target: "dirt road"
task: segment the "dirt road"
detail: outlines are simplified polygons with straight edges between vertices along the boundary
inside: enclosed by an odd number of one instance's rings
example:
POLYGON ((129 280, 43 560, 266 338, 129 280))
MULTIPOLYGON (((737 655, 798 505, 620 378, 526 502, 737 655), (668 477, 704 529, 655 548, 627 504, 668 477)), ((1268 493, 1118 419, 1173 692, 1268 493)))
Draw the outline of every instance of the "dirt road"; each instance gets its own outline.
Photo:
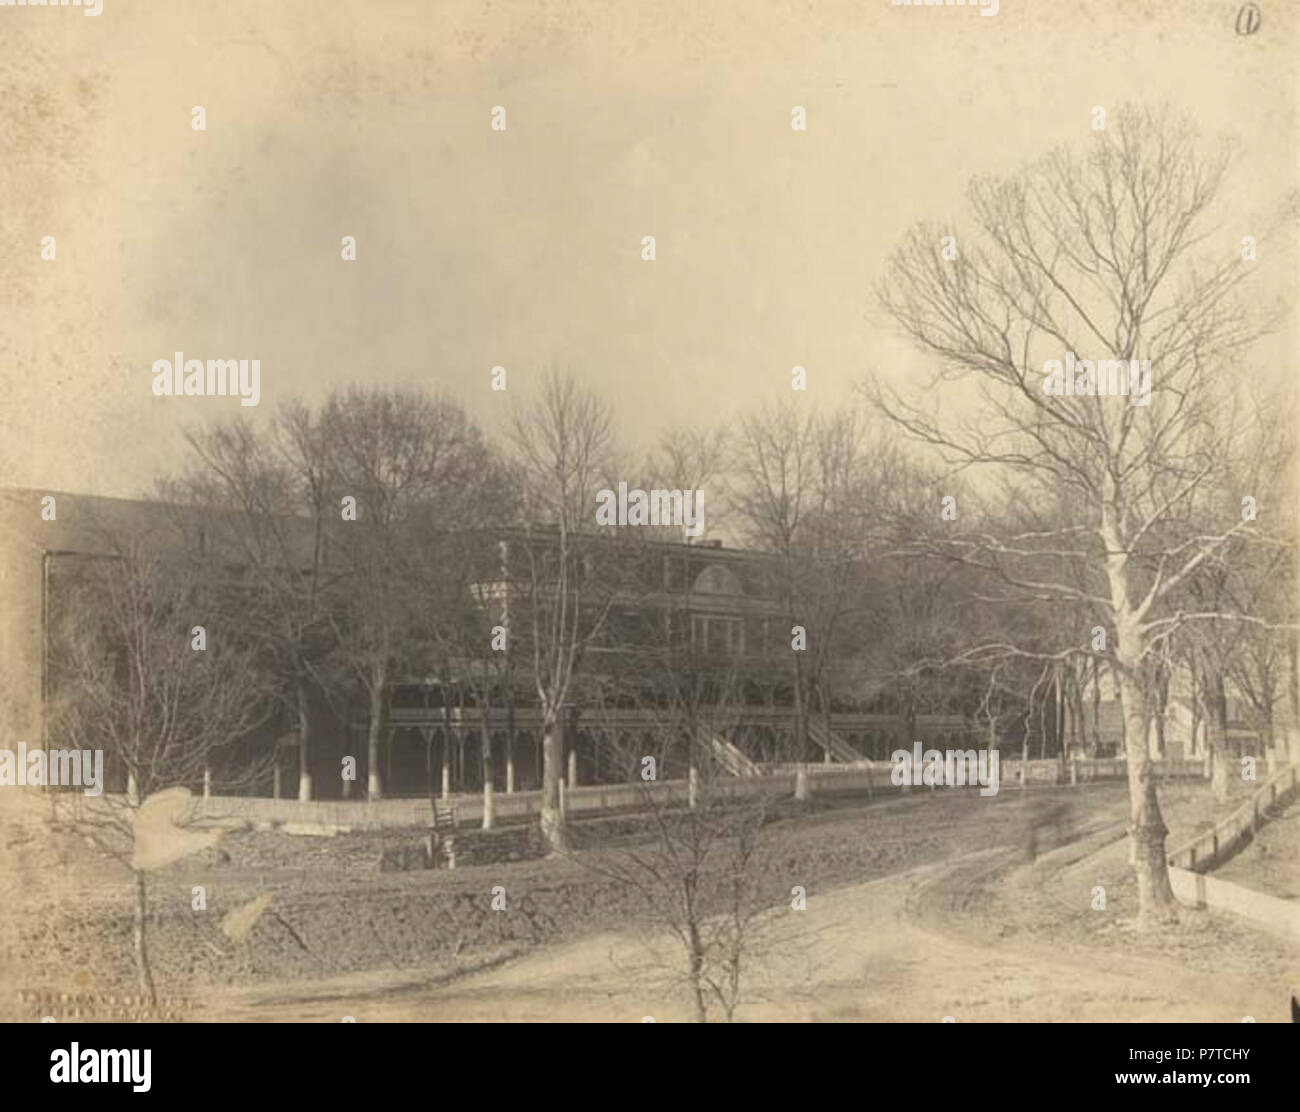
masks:
MULTIPOLYGON (((1102 961, 1094 948, 994 941, 928 925, 922 918, 930 897, 963 899, 973 875, 998 876, 1013 863, 1009 850, 995 849, 808 898, 807 911, 781 911, 766 921, 758 941, 764 952, 747 982, 749 1002, 740 1006, 738 1020, 779 1020, 956 1021, 1201 1020, 1239 1021, 1248 1014, 1264 1022, 1278 1010, 1279 986, 1269 978, 1190 971, 1170 962, 1109 952, 1102 961)), ((667 939, 641 940, 627 934, 602 934, 433 985, 409 976, 360 976, 226 993, 214 1000, 214 1018, 258 1020, 403 1021, 548 1020, 679 1021, 691 1018, 679 977, 680 953, 667 939)))

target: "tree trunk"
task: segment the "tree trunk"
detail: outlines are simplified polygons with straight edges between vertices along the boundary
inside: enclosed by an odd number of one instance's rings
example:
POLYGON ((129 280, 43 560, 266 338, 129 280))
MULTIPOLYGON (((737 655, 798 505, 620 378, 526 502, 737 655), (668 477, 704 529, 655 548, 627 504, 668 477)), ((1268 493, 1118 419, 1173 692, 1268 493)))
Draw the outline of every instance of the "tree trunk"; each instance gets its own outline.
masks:
POLYGON ((1073 756, 1086 755, 1089 751, 1089 742, 1082 700, 1082 690, 1078 672, 1072 669, 1071 680, 1068 690, 1071 727, 1071 740, 1070 751, 1073 756))
POLYGON ((450 681, 448 671, 444 665, 442 677, 443 737, 443 741, 440 753, 439 776, 442 799, 447 799, 450 794, 450 766, 453 730, 451 706, 449 700, 450 681))
POLYGON ((514 756, 516 741, 515 708, 515 696, 512 684, 509 689, 509 697, 506 739, 506 794, 512 794, 515 790, 515 773, 514 756))
POLYGON ((133 932, 134 953, 140 990, 147 1000, 150 1008, 156 1008, 157 998, 148 955, 146 935, 147 913, 147 900, 146 877, 144 872, 137 870, 134 875, 135 883, 135 898, 133 932))
POLYGON ((1065 719, 1065 711, 1062 684, 1062 667, 1059 662, 1055 669, 1054 681, 1053 712, 1052 724, 1054 737, 1052 742, 1059 747, 1061 759, 1064 759, 1065 749, 1064 731, 1065 719))
POLYGON ((495 816, 493 809, 493 782, 491 782, 491 727, 489 715, 484 713, 484 726, 478 737, 478 753, 481 757, 482 775, 484 779, 484 826, 484 830, 491 830, 495 816))
POLYGON ((426 748, 426 778, 427 792, 430 803, 430 814, 434 815, 434 805, 436 798, 435 781, 433 767, 433 741, 434 731, 432 727, 425 726, 420 729, 426 748))
POLYGON ((1092 659, 1093 669, 1092 708, 1092 733, 1094 749, 1092 754, 1095 758, 1099 752, 1101 737, 1099 719, 1100 702, 1101 698, 1100 691, 1100 665, 1099 658, 1094 655, 1092 659))
POLYGON ((832 718, 829 701, 826 697, 824 688, 819 682, 817 690, 818 698, 822 714, 826 743, 823 755, 823 763, 828 764, 832 763, 831 744, 831 730, 832 718))
POLYGON ((484 755, 483 760, 483 806, 482 829, 487 830, 493 829, 494 823, 494 786, 491 761, 490 735, 485 732, 483 738, 484 755))
POLYGON ((485 770, 485 777, 483 788, 483 807, 482 830, 493 830, 494 822, 494 789, 490 770, 485 770))
POLYGON ((1266 663, 1261 676, 1262 707, 1261 712, 1261 730, 1265 756, 1275 752, 1275 736, 1273 707, 1276 701, 1276 690, 1270 661, 1266 663))
POLYGON ((1138 927, 1148 929, 1177 916, 1177 903, 1170 884, 1165 846, 1166 829, 1161 815, 1147 737, 1150 718, 1146 682, 1142 671, 1143 639, 1138 616, 1128 602, 1127 561, 1115 522, 1113 491, 1108 491, 1103 517, 1102 539, 1108 549, 1107 568, 1115 629, 1113 677, 1116 681, 1123 725, 1130 803, 1130 858, 1138 886, 1138 927))
POLYGON ((465 708, 466 692, 464 684, 459 684, 457 688, 458 710, 458 721, 455 733, 456 739, 456 757, 453 775, 458 791, 463 791, 468 785, 465 764, 465 739, 467 730, 466 723, 465 708))
POLYGON ((494 822, 492 750, 491 741, 491 704, 490 677, 484 675, 484 685, 482 727, 480 737, 481 764, 483 787, 483 805, 482 830, 492 830, 494 822))
POLYGON ((1131 670, 1123 682, 1120 695, 1130 796, 1130 836, 1131 858, 1138 884, 1139 906, 1138 926, 1150 927, 1174 915, 1177 904, 1169 880, 1165 843, 1166 829, 1158 803, 1154 771, 1150 757, 1147 736, 1150 719, 1144 691, 1131 670))
POLYGON ((1154 716, 1155 734, 1155 756, 1162 758, 1166 757, 1165 717, 1168 700, 1169 677, 1166 669, 1162 665, 1157 672, 1156 681, 1156 712, 1154 716))
POLYGON ((544 711, 542 739, 542 795, 540 813, 540 825, 542 837, 551 853, 562 852, 567 849, 567 834, 565 818, 560 810, 559 783, 561 772, 561 762, 558 714, 554 708, 546 707, 544 711))
POLYGON ((1073 685, 1073 667, 1069 674, 1062 674, 1060 693, 1061 708, 1058 713, 1061 729, 1061 749, 1060 756, 1063 762, 1067 760, 1077 741, 1073 711, 1072 689, 1073 685))
POLYGON ((1202 696, 1199 673, 1194 650, 1189 651, 1189 671, 1192 688, 1191 695, 1191 721, 1189 742, 1190 746, 1189 756, 1203 755, 1205 741, 1201 735, 1202 719, 1202 696))
POLYGON ((683 879, 684 895, 684 904, 688 942, 688 974, 695 1007, 696 1022, 703 1023, 707 1022, 707 1006, 701 977, 703 969, 703 945, 700 933, 695 898, 694 879, 689 875, 683 879))
POLYGON ((1227 718, 1226 695, 1223 673, 1217 668, 1207 679, 1205 687, 1209 700, 1210 747, 1212 766, 1212 788, 1214 800, 1218 803, 1228 803, 1230 791, 1227 744, 1227 718))
MULTIPOLYGON (((1291 731, 1300 731, 1300 634, 1292 633, 1287 637, 1288 659, 1288 685, 1291 709, 1291 731)), ((1290 759, 1295 760, 1298 755, 1293 750, 1290 754, 1290 759)))
POLYGON ((373 671, 369 688, 368 755, 368 799, 373 802, 382 798, 382 779, 380 771, 384 688, 386 677, 386 669, 381 666, 373 671))
POLYGON ((298 797, 300 801, 310 801, 313 796, 313 790, 309 759, 310 750, 309 737, 309 693, 305 683, 300 677, 296 682, 296 709, 298 724, 299 752, 299 782, 298 797))
POLYGON ((802 764, 806 759, 807 733, 807 721, 804 696, 802 688, 802 671, 800 666, 798 653, 795 653, 795 681, 793 686, 794 704, 794 738, 795 758, 796 762, 802 764))

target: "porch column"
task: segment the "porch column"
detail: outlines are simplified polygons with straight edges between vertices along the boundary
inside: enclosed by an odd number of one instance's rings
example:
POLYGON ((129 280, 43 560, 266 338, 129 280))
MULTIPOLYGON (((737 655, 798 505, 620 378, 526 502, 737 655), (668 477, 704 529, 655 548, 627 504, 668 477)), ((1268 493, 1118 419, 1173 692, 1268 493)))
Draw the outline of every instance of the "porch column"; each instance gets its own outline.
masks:
POLYGON ((509 702, 507 716, 506 749, 506 788, 507 794, 512 794, 515 790, 515 779, 514 752, 516 736, 515 713, 515 703, 514 694, 512 688, 509 702))
POLYGON ((450 797, 451 777, 450 756, 451 734, 450 730, 444 730, 442 747, 440 753, 440 769, 441 791, 442 798, 445 800, 450 797))

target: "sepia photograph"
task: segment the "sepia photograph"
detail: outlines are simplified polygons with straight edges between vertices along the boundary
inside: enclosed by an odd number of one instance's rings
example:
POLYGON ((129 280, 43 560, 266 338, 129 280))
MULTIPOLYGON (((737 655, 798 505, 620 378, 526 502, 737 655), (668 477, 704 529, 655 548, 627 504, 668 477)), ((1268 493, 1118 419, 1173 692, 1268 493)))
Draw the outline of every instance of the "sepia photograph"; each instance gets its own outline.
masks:
MULTIPOLYGON (((342 0, 328 5, 156 0, 0 0, 0 1020, 32 1041, 14 1060, 39 1094, 86 1082, 133 1093, 191 1091, 196 1022, 213 1058, 260 1053, 257 1023, 278 1023, 295 1049, 257 1084, 324 1101, 333 1085, 308 1059, 336 1055, 483 1056, 454 1023, 959 1024, 967 1053, 1051 1060, 1072 1044, 1080 1091, 1237 1086, 1295 1074, 1265 1026, 1300 1021, 1300 492, 1297 451, 1300 251, 1300 8, 1271 0, 963 0, 631 4, 622 0, 342 0), (303 1023, 387 1025, 369 1036, 293 1041, 303 1023)), ((649 1036, 594 1042, 580 1059, 655 1052, 649 1036)), ((561 1035, 550 1068, 581 1070, 561 1035)))

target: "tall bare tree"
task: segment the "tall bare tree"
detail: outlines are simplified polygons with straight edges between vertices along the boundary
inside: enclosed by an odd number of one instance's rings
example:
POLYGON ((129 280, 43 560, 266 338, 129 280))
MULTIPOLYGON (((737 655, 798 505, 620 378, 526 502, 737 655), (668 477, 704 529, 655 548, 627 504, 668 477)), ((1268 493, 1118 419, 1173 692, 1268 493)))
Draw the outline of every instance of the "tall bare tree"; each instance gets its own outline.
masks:
POLYGON ((612 446, 612 418, 608 404, 569 375, 554 368, 543 377, 534 403, 513 415, 513 440, 517 453, 525 519, 525 532, 515 543, 532 666, 542 719, 543 782, 540 821, 542 835, 554 853, 566 848, 565 820, 560 808, 561 744, 562 717, 583 653, 601 630, 613 595, 593 586, 599 570, 584 536, 595 532, 596 499, 612 446))
POLYGON ((734 463, 735 481, 731 500, 748 543, 775 556, 772 585, 790 623, 780 638, 791 638, 790 671, 795 723, 793 759, 806 761, 810 716, 819 709, 826 721, 825 758, 830 759, 828 672, 838 653, 842 624, 853 611, 861 612, 866 584, 867 524, 872 518, 872 499, 879 473, 869 455, 859 415, 848 409, 829 415, 803 411, 797 403, 789 402, 748 414, 742 419, 734 463), (794 648, 795 626, 804 629, 806 645, 794 648))
POLYGON ((1213 483, 1209 483, 1188 510, 1207 533, 1225 505, 1235 508, 1248 499, 1246 513, 1256 517, 1255 528, 1213 553, 1181 587, 1178 606, 1199 616, 1170 637, 1169 655, 1188 661, 1195 670, 1195 688, 1206 725, 1215 799, 1226 803, 1229 797, 1228 702, 1230 689, 1243 698, 1267 749, 1274 744, 1274 710, 1282 695, 1287 633, 1284 627, 1295 620, 1294 582, 1295 536, 1292 515, 1284 511, 1294 490, 1293 400, 1272 391, 1256 391, 1249 400, 1251 418, 1246 443, 1249 450, 1223 464, 1213 483))
POLYGON ((102 752, 106 762, 125 771, 127 792, 83 799, 74 795, 62 800, 61 815, 90 837, 98 849, 131 870, 134 887, 134 953, 140 987, 153 1004, 156 996, 147 943, 148 871, 215 841, 214 832, 184 829, 194 818, 183 798, 216 765, 227 770, 226 787, 250 787, 270 764, 266 754, 236 752, 237 746, 273 712, 273 669, 243 637, 240 618, 249 599, 243 584, 227 577, 221 564, 167 548, 176 539, 147 535, 107 538, 108 557, 84 563, 70 587, 53 636, 54 720, 61 735, 82 750, 102 752), (147 814, 153 800, 162 803, 159 815, 147 814), (201 640, 193 627, 203 626, 201 640))
MULTIPOLYGON (((195 461, 180 478, 160 483, 162 497, 178 505, 200 511, 204 541, 240 567, 259 604, 249 609, 249 630, 269 646, 283 684, 282 697, 295 721, 299 770, 298 799, 305 801, 314 797, 311 767, 313 728, 311 687, 329 691, 328 662, 332 645, 325 606, 333 575, 325 560, 326 535, 338 506, 328 504, 333 490, 332 462, 317 419, 303 403, 291 399, 280 406, 271 429, 260 430, 243 418, 186 433, 195 461)), ((180 520, 193 526, 194 518, 183 514, 180 520)))
MULTIPOLYGON (((388 697, 398 669, 420 658, 430 639, 421 619, 422 605, 411 601, 412 585, 439 581, 428 572, 448 556, 444 541, 457 531, 475 528, 493 513, 496 471, 482 435, 455 401, 411 390, 354 388, 330 397, 320 417, 321 432, 332 453, 335 492, 340 504, 333 526, 337 560, 345 577, 329 611, 340 650, 366 693, 369 714, 367 741, 368 797, 375 800, 383 795, 381 768, 383 731, 388 697), (355 518, 345 515, 343 501, 355 499, 355 518)), ((462 577, 455 587, 468 588, 462 577)))
POLYGON ((1233 365, 1259 330, 1235 294, 1251 270, 1232 239, 1202 267, 1197 256, 1212 228, 1213 205, 1230 161, 1226 149, 1206 154, 1191 126, 1159 111, 1119 109, 1082 154, 1060 149, 1006 180, 976 180, 969 191, 977 227, 956 234, 956 255, 941 241, 952 230, 920 225, 908 235, 879 291, 884 308, 938 367, 929 388, 932 401, 954 391, 973 402, 969 421, 952 421, 873 380, 866 391, 884 413, 955 466, 987 465, 1008 469, 1040 497, 1070 496, 1074 521, 1046 532, 980 536, 955 525, 950 549, 1000 582, 1006 603, 1075 600, 1106 616, 1108 661, 1121 681, 1130 791, 1130 831, 1142 922, 1149 923, 1174 908, 1164 852, 1165 836, 1147 744, 1155 658, 1165 637, 1192 617, 1169 606, 1179 588, 1224 546, 1253 527, 1238 516, 1221 516, 1208 533, 1188 526, 1186 503, 1238 449, 1241 423, 1232 403, 1233 365), (1066 365, 1076 358, 1092 362, 1094 381, 1116 378, 1135 360, 1150 360, 1149 397, 1103 396, 1088 392, 1084 366, 1075 366, 1069 394, 1055 392, 1045 370, 1052 359, 1066 365), (1086 570, 1080 578, 1060 572, 1076 562, 1086 570))

